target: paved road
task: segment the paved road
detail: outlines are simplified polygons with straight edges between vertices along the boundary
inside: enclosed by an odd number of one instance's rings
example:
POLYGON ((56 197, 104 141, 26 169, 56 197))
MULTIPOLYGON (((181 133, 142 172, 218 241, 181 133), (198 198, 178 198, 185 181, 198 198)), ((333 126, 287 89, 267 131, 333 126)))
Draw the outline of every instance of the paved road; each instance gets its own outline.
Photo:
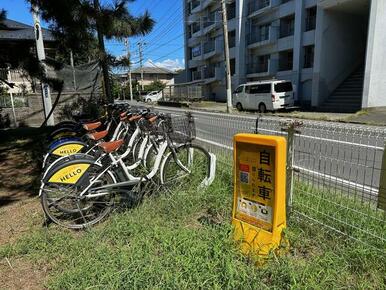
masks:
MULTIPOLYGON (((294 146, 295 151, 294 158, 294 165, 303 177, 312 180, 313 184, 317 183, 324 187, 327 183, 338 190, 340 194, 345 191, 355 194, 359 197, 372 198, 376 199, 378 191, 383 150, 386 139, 386 127, 371 127, 359 125, 316 121, 304 121, 304 125, 298 129, 302 132, 296 135, 294 146)), ((226 115, 222 113, 217 113, 198 111, 191 111, 195 119, 198 140, 206 142, 211 148, 226 154, 230 154, 229 150, 232 146, 232 138, 236 133, 245 132, 253 132, 256 127, 256 116, 232 115, 226 115)), ((286 135, 281 130, 281 123, 286 119, 274 117, 264 117, 259 120, 259 132, 263 134, 286 135)), ((166 107, 154 107, 155 110, 176 114, 180 114, 186 111, 185 109, 166 107)))

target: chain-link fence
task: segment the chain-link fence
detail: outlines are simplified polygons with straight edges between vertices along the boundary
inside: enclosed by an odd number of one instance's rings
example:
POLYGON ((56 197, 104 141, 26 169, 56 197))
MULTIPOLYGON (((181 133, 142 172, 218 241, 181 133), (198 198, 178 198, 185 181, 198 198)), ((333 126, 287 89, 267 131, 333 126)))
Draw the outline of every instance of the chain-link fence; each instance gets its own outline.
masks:
MULTIPOLYGON (((293 176, 292 189, 289 193, 289 204, 292 208, 292 212, 308 218, 338 232, 382 250, 386 251, 386 215, 384 207, 380 206, 381 199, 379 195, 379 187, 381 180, 382 162, 386 139, 386 128, 382 127, 315 121, 298 121, 275 117, 266 117, 232 116, 215 113, 193 112, 195 118, 197 138, 198 142, 217 155, 219 162, 231 168, 232 164, 233 136, 238 133, 255 133, 282 136, 287 137, 292 148, 292 171, 287 172, 287 177, 293 176)), ((175 109, 172 113, 179 114, 175 109)), ((287 187, 292 186, 290 181, 287 187)))
MULTIPOLYGON (((293 159, 294 185, 292 195, 293 210, 297 213, 307 217, 341 233, 385 251, 386 247, 386 216, 385 211, 379 208, 379 189, 382 167, 382 157, 384 152, 386 137, 386 128, 380 127, 338 123, 311 121, 304 121, 296 124, 293 133, 293 159)), ((288 123, 284 119, 263 117, 258 120, 258 132, 264 134, 288 136, 288 123)))

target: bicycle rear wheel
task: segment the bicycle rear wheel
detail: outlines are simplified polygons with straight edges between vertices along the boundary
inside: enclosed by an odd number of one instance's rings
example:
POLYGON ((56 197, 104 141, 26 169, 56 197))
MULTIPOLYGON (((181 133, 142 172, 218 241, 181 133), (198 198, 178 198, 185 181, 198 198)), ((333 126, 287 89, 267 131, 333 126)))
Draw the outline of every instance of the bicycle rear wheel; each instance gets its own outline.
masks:
MULTIPOLYGON (((41 197, 41 203, 44 211, 48 218, 57 224, 72 229, 81 229, 96 224, 109 214, 114 204, 115 196, 112 194, 108 194, 101 196, 92 198, 80 197, 79 194, 82 190, 75 184, 62 184, 48 183, 43 186, 41 197)), ((113 177, 106 173, 92 186, 95 187, 114 183, 113 177)), ((96 177, 100 171, 100 167, 95 164, 88 171, 90 180, 96 177)))
POLYGON ((210 160, 211 158, 209 152, 200 146, 193 144, 185 144, 176 148, 175 156, 172 152, 168 155, 161 169, 162 183, 169 189, 185 186, 192 186, 199 187, 205 180, 209 178, 210 172, 210 160))

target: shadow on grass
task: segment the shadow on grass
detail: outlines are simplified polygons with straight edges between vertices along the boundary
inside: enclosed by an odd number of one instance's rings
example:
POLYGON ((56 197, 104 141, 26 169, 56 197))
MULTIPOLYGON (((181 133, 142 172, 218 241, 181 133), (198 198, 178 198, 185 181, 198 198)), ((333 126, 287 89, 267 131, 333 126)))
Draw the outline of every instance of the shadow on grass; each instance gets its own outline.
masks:
POLYGON ((45 147, 46 134, 50 128, 18 128, 14 129, 0 130, 0 207, 6 206, 18 201, 26 199, 37 195, 40 184, 41 165, 42 159, 46 146, 45 147))

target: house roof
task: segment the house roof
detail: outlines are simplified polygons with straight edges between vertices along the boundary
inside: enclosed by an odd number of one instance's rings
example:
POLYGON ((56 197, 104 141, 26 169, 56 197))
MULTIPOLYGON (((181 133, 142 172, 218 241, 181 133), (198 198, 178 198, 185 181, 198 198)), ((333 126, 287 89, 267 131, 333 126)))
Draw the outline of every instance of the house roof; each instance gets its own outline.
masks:
MULTIPOLYGON (((34 40, 35 38, 34 31, 34 27, 20 22, 9 19, 5 19, 2 23, 6 28, 0 28, 0 40, 34 40)), ((50 42, 56 41, 51 31, 42 27, 43 40, 50 42)))
MULTIPOLYGON (((174 74, 176 73, 165 68, 157 67, 143 67, 143 70, 144 74, 174 74)), ((141 72, 141 68, 137 68, 133 70, 132 73, 136 74, 140 74, 141 72)))

